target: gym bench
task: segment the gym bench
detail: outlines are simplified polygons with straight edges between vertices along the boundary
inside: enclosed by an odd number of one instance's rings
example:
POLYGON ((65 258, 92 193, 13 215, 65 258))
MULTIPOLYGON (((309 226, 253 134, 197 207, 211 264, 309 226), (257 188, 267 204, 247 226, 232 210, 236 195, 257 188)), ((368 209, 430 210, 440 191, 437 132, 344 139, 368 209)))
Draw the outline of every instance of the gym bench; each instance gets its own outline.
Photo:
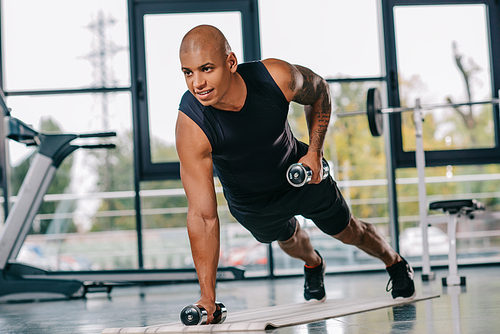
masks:
POLYGON ((466 283, 466 278, 458 276, 457 254, 456 245, 456 234, 458 218, 462 216, 466 216, 468 215, 471 220, 473 218, 472 213, 476 211, 485 211, 485 205, 477 200, 471 199, 466 199, 464 200, 452 200, 432 202, 429 206, 430 210, 442 210, 448 216, 448 226, 449 250, 448 263, 449 271, 448 276, 442 278, 442 282, 443 286, 459 285, 464 286, 466 283))

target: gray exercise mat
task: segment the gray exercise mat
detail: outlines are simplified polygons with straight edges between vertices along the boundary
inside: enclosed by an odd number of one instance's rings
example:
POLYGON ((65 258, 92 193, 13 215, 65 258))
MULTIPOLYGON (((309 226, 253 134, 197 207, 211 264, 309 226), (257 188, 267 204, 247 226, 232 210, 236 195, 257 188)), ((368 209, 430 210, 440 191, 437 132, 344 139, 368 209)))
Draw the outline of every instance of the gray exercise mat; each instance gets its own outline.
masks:
POLYGON ((427 295, 425 296, 418 296, 412 300, 406 299, 398 299, 394 300, 389 297, 366 299, 333 299, 322 302, 308 302, 269 307, 236 312, 232 313, 228 312, 227 319, 223 324, 192 326, 185 326, 179 322, 153 326, 141 327, 107 328, 101 334, 137 334, 154 333, 159 334, 166 333, 199 332, 262 331, 268 329, 303 324, 377 309, 402 305, 433 298, 439 297, 439 295, 427 295))

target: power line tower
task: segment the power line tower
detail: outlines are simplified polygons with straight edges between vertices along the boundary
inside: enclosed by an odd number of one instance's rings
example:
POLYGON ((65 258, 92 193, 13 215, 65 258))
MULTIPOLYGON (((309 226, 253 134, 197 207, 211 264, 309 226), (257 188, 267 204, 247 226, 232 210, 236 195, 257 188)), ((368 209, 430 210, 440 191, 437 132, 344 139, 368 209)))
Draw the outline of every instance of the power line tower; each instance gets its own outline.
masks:
MULTIPOLYGON (((103 11, 99 10, 96 17, 92 21, 86 28, 90 30, 93 35, 91 52, 83 58, 89 60, 93 68, 94 83, 93 86, 99 88, 115 87, 116 81, 113 74, 112 59, 115 55, 127 48, 123 46, 117 46, 112 39, 109 38, 108 28, 116 24, 116 20, 110 14, 107 18, 103 11)), ((104 132, 109 130, 108 93, 104 92, 102 95, 101 105, 102 109, 102 123, 104 132)))
MULTIPOLYGON (((118 22, 111 15, 107 15, 100 9, 96 15, 86 27, 92 34, 92 44, 91 51, 82 58, 89 60, 92 66, 94 79, 93 88, 111 88, 116 86, 116 82, 113 71, 112 61, 115 55, 122 51, 126 50, 126 47, 116 45, 110 36, 109 29, 118 22)), ((103 191, 110 191, 114 190, 114 181, 111 159, 112 152, 105 150, 99 160, 103 161, 105 175, 102 181, 103 191)), ((103 131, 110 131, 109 110, 109 98, 112 93, 104 92, 100 94, 96 94, 100 102, 102 113, 101 117, 103 131)), ((115 202, 111 199, 106 201, 107 210, 114 211, 116 208, 115 202)), ((96 152, 98 158, 102 152, 96 152)), ((114 219, 110 219, 110 225, 114 219)))

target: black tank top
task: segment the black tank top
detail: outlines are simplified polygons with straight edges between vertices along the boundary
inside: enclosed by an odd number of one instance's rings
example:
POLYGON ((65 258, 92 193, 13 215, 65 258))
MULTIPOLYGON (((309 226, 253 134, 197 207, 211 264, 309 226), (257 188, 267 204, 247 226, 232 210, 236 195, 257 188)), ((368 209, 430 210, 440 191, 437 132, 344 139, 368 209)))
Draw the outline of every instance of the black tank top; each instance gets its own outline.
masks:
POLYGON ((237 70, 244 80, 247 88, 247 96, 243 108, 238 112, 220 110, 212 107, 205 107, 188 91, 183 95, 179 109, 196 123, 203 131, 207 137, 212 147, 212 157, 217 174, 224 189, 225 195, 232 198, 251 197, 279 191, 291 187, 286 180, 286 171, 289 165, 296 162, 307 153, 307 146, 294 137, 288 123, 287 118, 289 104, 284 95, 262 63, 258 61, 240 64, 237 70))

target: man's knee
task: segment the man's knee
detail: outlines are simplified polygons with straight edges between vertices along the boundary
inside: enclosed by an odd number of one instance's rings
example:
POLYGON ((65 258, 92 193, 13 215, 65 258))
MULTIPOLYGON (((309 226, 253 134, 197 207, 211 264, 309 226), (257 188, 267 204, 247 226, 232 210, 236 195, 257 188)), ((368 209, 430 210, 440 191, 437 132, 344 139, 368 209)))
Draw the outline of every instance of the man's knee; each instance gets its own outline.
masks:
POLYGON ((277 240, 277 241, 279 245, 282 249, 290 248, 294 247, 297 243, 300 236, 300 234, 299 236, 301 230, 300 226, 297 221, 295 228, 295 230, 292 236, 289 238, 285 240, 277 240))
POLYGON ((342 232, 338 234, 333 236, 335 238, 339 240, 345 244, 354 245, 358 245, 362 244, 365 237, 367 231, 372 228, 371 224, 366 223, 359 220, 352 216, 351 217, 349 224, 342 232))
POLYGON ((296 243, 297 243, 297 239, 295 235, 289 239, 285 241, 277 241, 280 247, 280 248, 284 249, 293 248, 296 243))

